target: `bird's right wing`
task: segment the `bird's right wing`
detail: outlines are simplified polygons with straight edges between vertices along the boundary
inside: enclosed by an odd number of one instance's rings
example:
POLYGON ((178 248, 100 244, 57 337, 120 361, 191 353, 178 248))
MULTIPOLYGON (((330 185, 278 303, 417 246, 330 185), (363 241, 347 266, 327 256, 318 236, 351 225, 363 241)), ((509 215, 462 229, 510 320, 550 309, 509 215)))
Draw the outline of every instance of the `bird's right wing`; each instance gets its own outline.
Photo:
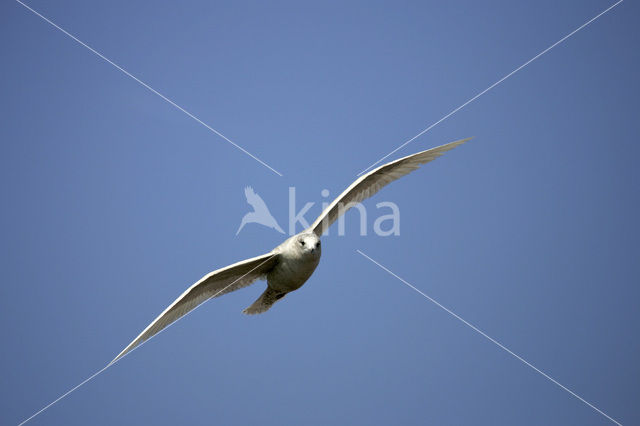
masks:
POLYGON ((375 194, 384 186, 417 169, 423 164, 427 163, 437 158, 446 152, 462 144, 472 138, 468 138, 446 144, 399 159, 383 165, 373 170, 359 178, 332 202, 320 215, 309 228, 318 236, 322 235, 332 223, 354 205, 375 194))
POLYGON ((245 287, 262 278, 274 267, 278 260, 278 253, 269 253, 245 260, 211 272, 190 287, 168 307, 121 352, 110 364, 114 363, 137 346, 153 336, 169 325, 183 316, 208 299, 245 287))

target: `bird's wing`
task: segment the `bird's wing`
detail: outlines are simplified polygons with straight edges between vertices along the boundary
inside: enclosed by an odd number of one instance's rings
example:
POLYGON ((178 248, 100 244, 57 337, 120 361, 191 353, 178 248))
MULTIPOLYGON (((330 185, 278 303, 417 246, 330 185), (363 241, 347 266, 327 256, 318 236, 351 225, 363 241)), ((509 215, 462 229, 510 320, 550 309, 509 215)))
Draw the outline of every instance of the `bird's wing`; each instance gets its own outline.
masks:
POLYGON ((255 212, 269 212, 268 208, 262 198, 254 191, 252 187, 249 186, 245 188, 245 194, 247 202, 253 207, 255 212))
POLYGON ((137 346, 189 312, 197 306, 210 298, 219 296, 246 286, 263 277, 277 264, 278 255, 274 253, 268 253, 260 256, 244 260, 209 273, 189 288, 169 306, 122 351, 110 364, 114 363, 137 346))
POLYGON ((354 205, 375 194, 384 186, 417 169, 422 165, 435 159, 450 150, 462 144, 472 138, 466 138, 408 156, 383 165, 360 177, 332 202, 320 215, 309 228, 320 237, 329 227, 336 220, 350 208, 354 205))

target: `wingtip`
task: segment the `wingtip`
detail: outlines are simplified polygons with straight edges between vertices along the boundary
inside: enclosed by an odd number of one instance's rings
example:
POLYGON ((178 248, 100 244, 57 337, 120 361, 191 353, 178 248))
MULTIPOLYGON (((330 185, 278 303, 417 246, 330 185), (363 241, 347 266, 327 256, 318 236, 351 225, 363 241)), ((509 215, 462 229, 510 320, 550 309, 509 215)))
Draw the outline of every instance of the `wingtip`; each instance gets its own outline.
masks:
POLYGON ((112 360, 107 364, 108 367, 111 366, 119 361, 124 355, 125 354, 121 352, 120 354, 119 354, 112 360))
POLYGON ((464 138, 454 142, 453 143, 457 145, 460 145, 469 141, 470 140, 475 138, 475 136, 471 136, 471 137, 464 138))
POLYGON ((120 360, 130 352, 131 352, 132 348, 129 346, 128 346, 117 355, 113 360, 108 363, 108 366, 110 366, 114 364, 120 360))
POLYGON ((443 155, 444 153, 453 149, 465 143, 474 138, 474 136, 466 138, 457 140, 435 147, 421 152, 421 153, 434 152, 438 153, 437 156, 443 155))
POLYGON ((442 148, 446 151, 447 151, 457 147, 467 142, 475 137, 476 136, 472 136, 470 137, 454 141, 441 146, 434 149, 442 148))

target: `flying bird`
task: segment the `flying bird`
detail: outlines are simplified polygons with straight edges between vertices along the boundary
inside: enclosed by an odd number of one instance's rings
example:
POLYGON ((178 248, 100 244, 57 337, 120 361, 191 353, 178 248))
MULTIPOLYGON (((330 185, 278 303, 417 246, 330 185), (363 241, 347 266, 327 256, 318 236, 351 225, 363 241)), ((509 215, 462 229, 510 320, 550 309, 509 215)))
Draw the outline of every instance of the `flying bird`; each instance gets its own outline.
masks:
MULTIPOLYGON (((258 314, 267 311, 287 294, 300 288, 310 277, 318 265, 321 254, 321 245, 320 238, 329 227, 333 223, 351 207, 376 193, 383 187, 469 140, 467 138, 404 157, 381 166, 360 177, 326 207, 309 228, 287 239, 268 253, 236 263, 214 271, 205 276, 190 287, 170 305, 129 344, 110 364, 114 363, 138 346, 207 300, 243 288, 259 280, 267 280, 267 288, 256 301, 244 310, 244 314, 258 314)), ((250 193, 259 198, 249 186, 245 193, 250 204, 258 211, 257 205, 250 200, 250 193)))
POLYGON ((254 191, 252 187, 249 186, 245 188, 245 196, 248 204, 252 206, 254 211, 245 214, 241 221, 241 223, 236 233, 237 236, 246 223, 258 223, 274 229, 283 234, 285 233, 271 214, 263 199, 254 191))

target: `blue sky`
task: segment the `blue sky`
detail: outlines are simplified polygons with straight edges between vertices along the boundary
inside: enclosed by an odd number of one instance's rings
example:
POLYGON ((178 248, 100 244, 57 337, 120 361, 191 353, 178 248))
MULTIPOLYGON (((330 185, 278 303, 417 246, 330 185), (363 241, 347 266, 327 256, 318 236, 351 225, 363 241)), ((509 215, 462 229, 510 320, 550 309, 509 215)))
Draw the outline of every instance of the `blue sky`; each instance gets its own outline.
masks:
MULTIPOLYGON (((288 221, 288 188, 295 185, 299 201, 317 201, 307 218, 319 214, 323 188, 337 196, 364 168, 612 4, 604 1, 532 2, 203 2, 100 2, 32 0, 28 4, 283 173, 276 175, 11 0, 0 5, 0 95, 1 297, 1 424, 16 424, 106 364, 185 288, 209 271, 271 250, 283 237, 272 230, 251 224, 234 236, 247 207, 242 188, 253 185, 282 225, 288 221)), ((394 201, 401 209, 400 237, 358 236, 356 213, 347 216, 347 236, 325 238, 320 266, 307 284, 264 315, 249 318, 239 313, 261 293, 264 283, 211 301, 32 421, 32 425, 191 424, 370 424, 438 425, 493 424, 603 425, 612 423, 356 253, 361 250, 502 343, 623 424, 640 424, 640 310, 640 229, 638 82, 640 63, 637 4, 627 1, 397 153, 394 158, 472 135, 476 139, 388 187, 366 204, 375 217, 375 202, 394 201)))

